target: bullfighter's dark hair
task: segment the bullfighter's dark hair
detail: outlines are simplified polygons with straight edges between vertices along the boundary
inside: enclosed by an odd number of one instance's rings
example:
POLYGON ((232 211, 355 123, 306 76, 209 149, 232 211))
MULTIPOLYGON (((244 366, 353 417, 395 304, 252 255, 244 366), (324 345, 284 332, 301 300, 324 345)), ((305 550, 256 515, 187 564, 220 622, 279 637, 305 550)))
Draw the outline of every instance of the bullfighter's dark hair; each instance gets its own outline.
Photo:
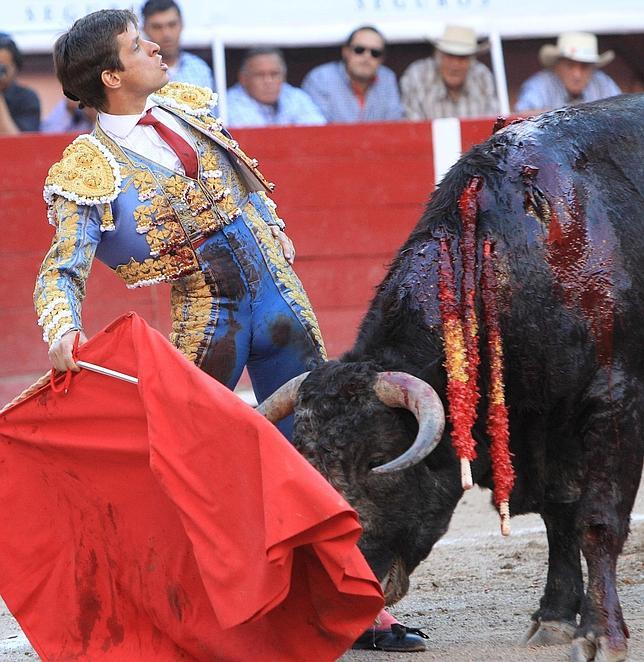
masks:
POLYGON ((252 48, 246 51, 243 56, 240 64, 239 71, 243 71, 246 67, 249 61, 255 57, 265 55, 274 55, 278 57, 285 73, 286 73, 286 64, 284 54, 282 50, 276 47, 265 46, 267 47, 258 47, 252 48))
POLYGON ((23 57, 21 52, 15 42, 8 33, 0 33, 0 49, 8 50, 12 57, 12 58, 17 70, 21 70, 23 63, 23 57))
POLYGON ((172 9, 176 9, 177 12, 180 18, 182 17, 181 10, 177 3, 173 0, 147 0, 141 9, 141 13, 144 21, 151 17, 152 15, 172 9))
POLYGON ((137 27, 137 18, 130 10, 109 9, 93 12, 76 21, 69 30, 58 38, 54 46, 53 57, 56 74, 62 86, 65 96, 86 106, 105 111, 107 98, 101 76, 104 70, 114 70, 123 71, 124 67, 120 59, 117 37, 126 31, 130 23, 137 27))
POLYGON ((371 31, 378 35, 382 40, 384 45, 386 45, 386 40, 383 34, 375 26, 371 25, 362 25, 353 30, 348 36, 345 42, 344 46, 351 46, 353 39, 357 33, 366 30, 371 31))

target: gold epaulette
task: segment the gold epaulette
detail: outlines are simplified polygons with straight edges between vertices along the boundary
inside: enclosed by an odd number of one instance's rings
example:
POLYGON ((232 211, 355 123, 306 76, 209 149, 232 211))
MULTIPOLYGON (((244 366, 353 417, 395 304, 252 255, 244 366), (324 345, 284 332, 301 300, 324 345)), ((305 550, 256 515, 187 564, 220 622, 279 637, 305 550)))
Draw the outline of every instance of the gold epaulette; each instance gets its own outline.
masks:
POLYGON ((180 82, 170 82, 150 97, 158 103, 184 112, 190 115, 197 117, 208 114, 217 102, 217 94, 208 88, 180 82))
POLYGON ((86 134, 77 137, 65 150, 61 160, 50 167, 43 190, 45 201, 50 204, 56 194, 67 199, 81 204, 96 205, 113 201, 119 195, 121 183, 120 169, 114 157, 94 136, 86 134))

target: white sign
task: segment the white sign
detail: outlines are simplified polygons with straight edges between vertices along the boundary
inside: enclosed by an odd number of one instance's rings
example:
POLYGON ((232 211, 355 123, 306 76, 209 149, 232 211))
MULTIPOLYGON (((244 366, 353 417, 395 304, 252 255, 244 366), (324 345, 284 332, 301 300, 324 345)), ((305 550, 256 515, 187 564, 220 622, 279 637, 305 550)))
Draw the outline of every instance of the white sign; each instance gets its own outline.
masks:
MULTIPOLYGON (((205 47, 216 39, 232 47, 271 43, 287 46, 337 44, 354 28, 363 24, 374 24, 392 41, 415 41, 439 34, 446 23, 466 24, 476 29, 481 35, 495 33, 503 37, 552 36, 563 30, 577 29, 603 33, 644 31, 644 13, 641 0, 572 0, 565 2, 558 0, 271 0, 177 0, 184 17, 183 44, 188 47, 205 47)), ((131 1, 18 0, 3 3, 1 30, 11 33, 25 51, 49 51, 56 37, 78 18, 92 11, 108 8, 131 8, 138 13, 144 1, 134 5, 131 1)))

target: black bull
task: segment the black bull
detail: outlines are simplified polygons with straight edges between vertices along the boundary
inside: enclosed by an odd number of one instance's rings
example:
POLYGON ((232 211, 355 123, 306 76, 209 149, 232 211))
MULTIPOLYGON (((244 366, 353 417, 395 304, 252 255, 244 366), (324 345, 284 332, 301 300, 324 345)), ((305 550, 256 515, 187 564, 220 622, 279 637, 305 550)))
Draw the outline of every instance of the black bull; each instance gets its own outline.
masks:
MULTIPOLYGON (((360 545, 391 603, 406 593, 409 575, 445 532, 462 492, 458 461, 450 441, 453 420, 446 395, 444 327, 437 293, 441 276, 441 242, 447 247, 457 283, 462 280, 467 250, 458 200, 469 187, 476 205, 474 303, 479 318, 480 398, 473 435, 477 442, 477 459, 471 464, 475 484, 494 488, 484 414, 489 406, 486 344, 492 330, 482 321, 481 272, 484 244, 491 248, 496 282, 494 294, 503 349, 503 376, 516 481, 510 499, 511 515, 537 511, 546 524, 549 547, 549 568, 544 593, 528 633, 530 645, 573 641, 573 660, 624 660, 627 631, 616 591, 616 561, 628 533, 630 515, 642 471, 644 396, 644 95, 630 95, 554 112, 511 124, 461 158, 444 179, 380 286, 362 323, 355 346, 341 360, 319 366, 291 393, 295 403, 295 444, 359 512, 364 529, 360 545), (402 470, 378 474, 372 470, 408 450, 418 428, 414 417, 402 409, 384 406, 373 389, 378 371, 403 371, 432 384, 448 412, 448 426, 434 451, 402 470), (588 582, 584 593, 580 549, 588 564, 588 582)), ((280 404, 274 419, 289 410, 280 404)))

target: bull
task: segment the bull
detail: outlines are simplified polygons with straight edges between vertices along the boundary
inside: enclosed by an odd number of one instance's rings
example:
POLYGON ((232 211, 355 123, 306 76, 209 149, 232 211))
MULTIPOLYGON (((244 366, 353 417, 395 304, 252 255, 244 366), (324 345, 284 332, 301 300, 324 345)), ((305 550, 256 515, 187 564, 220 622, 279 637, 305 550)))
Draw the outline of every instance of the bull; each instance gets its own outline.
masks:
POLYGON ((571 644, 571 660, 613 661, 626 659, 628 632, 616 590, 616 564, 629 530, 629 519, 642 472, 644 393, 644 95, 629 95, 552 112, 510 124, 462 157, 433 194, 421 219, 393 261, 362 322, 355 345, 338 361, 331 361, 287 384, 260 407, 274 421, 295 410, 294 444, 358 511, 364 530, 359 544, 391 604, 407 593, 410 574, 445 532, 463 491, 462 464, 477 485, 497 490, 505 479, 511 515, 535 512, 542 517, 547 531, 549 563, 544 592, 524 640, 530 645, 571 644), (475 448, 468 461, 453 443, 458 420, 468 409, 475 448), (500 440, 509 436, 505 472, 495 470, 493 426, 500 440), (449 320, 460 330, 461 347, 449 349, 449 320), (489 412, 500 402, 507 417, 490 424, 489 412), (450 399, 450 387, 459 386, 458 360, 465 397, 450 399), (588 567, 586 588, 582 576, 581 553, 588 567))

